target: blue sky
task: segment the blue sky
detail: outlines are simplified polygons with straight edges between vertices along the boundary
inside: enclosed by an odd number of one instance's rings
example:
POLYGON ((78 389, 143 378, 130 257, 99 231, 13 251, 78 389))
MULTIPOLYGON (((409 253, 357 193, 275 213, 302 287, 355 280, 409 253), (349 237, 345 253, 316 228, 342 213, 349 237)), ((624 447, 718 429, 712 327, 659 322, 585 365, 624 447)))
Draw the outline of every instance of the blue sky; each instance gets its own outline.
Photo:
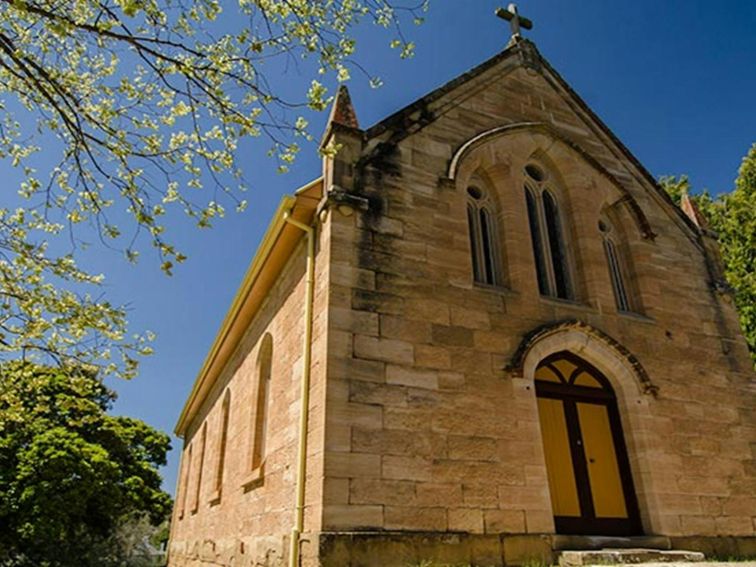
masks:
MULTIPOLYGON (((632 2, 599 0, 530 0, 519 8, 536 26, 528 35, 547 59, 655 176, 686 173, 697 190, 708 188, 714 192, 731 190, 741 158, 756 139, 756 5, 753 1, 639 0, 632 2)), ((320 174, 320 161, 313 145, 305 145, 291 173, 279 176, 259 145, 242 146, 245 175, 250 182, 249 208, 244 214, 230 214, 211 230, 201 231, 175 218, 173 238, 190 258, 170 279, 160 272, 158 261, 145 252, 139 266, 130 266, 117 254, 97 249, 86 256, 90 266, 107 273, 107 292, 113 301, 130 303, 131 329, 157 332, 156 353, 143 362, 141 376, 130 382, 109 382, 120 393, 115 412, 135 416, 162 430, 171 431, 203 360, 279 198, 320 174)), ((383 78, 384 87, 372 90, 363 77, 355 74, 349 86, 361 125, 366 127, 502 50, 509 36, 508 24, 492 14, 503 2, 488 0, 433 0, 425 25, 407 29, 418 48, 415 58, 403 61, 388 46, 389 37, 370 26, 358 31, 358 59, 373 73, 383 78)), ((271 63, 268 72, 284 79, 283 88, 295 92, 308 83, 311 77, 297 74, 295 69, 271 63)), ((165 474, 165 487, 173 493, 181 441, 176 439, 165 474)), ((319 136, 327 115, 311 115, 312 132, 319 136)))

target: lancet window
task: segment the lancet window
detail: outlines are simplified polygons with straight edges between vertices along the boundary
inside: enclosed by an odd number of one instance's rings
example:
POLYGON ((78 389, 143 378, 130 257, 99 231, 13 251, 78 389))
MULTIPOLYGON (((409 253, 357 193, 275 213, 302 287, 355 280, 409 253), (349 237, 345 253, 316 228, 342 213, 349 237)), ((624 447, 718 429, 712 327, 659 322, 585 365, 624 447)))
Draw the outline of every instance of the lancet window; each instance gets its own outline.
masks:
POLYGON ((268 411, 273 353, 273 345, 272 336, 268 333, 263 337, 258 355, 257 362, 254 409, 254 418, 252 426, 252 448, 251 470, 259 469, 265 458, 267 430, 268 426, 268 411))
POLYGON ((196 479, 195 489, 193 497, 193 501, 191 509, 192 513, 196 513, 199 508, 204 462, 204 458, 206 446, 207 434, 207 423, 204 423, 201 432, 199 454, 197 465, 196 479))
POLYGON ((488 192, 477 186, 473 185, 467 188, 467 214, 474 280, 478 283, 496 286, 502 285, 502 279, 496 211, 488 192))
POLYGON ((535 261, 539 290, 542 295, 566 299, 573 299, 574 295, 560 207, 547 174, 542 168, 534 164, 528 164, 525 168, 525 194, 532 245, 535 261))
POLYGON ((598 225, 603 241, 603 246, 606 257, 617 309, 621 312, 633 312, 632 299, 628 289, 625 265, 622 259, 615 232, 611 224, 604 220, 600 220, 598 225))
POLYGON ((192 459, 193 446, 191 443, 186 450, 184 455, 182 477, 182 481, 180 484, 181 489, 180 504, 179 519, 184 518, 189 490, 189 484, 191 475, 192 459))
POLYGON ((213 496, 213 500, 219 499, 222 491, 226 449, 228 432, 230 405, 230 391, 226 391, 221 408, 221 417, 219 435, 218 453, 216 466, 215 483, 213 496))

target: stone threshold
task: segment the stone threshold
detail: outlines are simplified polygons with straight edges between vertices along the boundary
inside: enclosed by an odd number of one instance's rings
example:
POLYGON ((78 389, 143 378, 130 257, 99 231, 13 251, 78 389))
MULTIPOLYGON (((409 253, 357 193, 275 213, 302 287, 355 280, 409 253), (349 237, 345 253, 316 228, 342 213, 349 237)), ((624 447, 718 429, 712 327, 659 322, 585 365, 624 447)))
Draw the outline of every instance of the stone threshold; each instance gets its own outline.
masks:
POLYGON ((557 535, 551 536, 552 542, 552 549, 556 551, 568 550, 572 551, 587 550, 616 549, 629 549, 627 548, 662 550, 671 550, 673 546, 669 537, 663 536, 634 536, 630 537, 614 536, 557 535))
POLYGON ((559 566, 564 567, 579 567, 591 565, 615 565, 649 563, 663 563, 682 562, 687 563, 704 561, 704 554, 700 552, 680 550, 668 550, 632 548, 624 549, 607 549, 593 550, 561 551, 559 555, 559 566))

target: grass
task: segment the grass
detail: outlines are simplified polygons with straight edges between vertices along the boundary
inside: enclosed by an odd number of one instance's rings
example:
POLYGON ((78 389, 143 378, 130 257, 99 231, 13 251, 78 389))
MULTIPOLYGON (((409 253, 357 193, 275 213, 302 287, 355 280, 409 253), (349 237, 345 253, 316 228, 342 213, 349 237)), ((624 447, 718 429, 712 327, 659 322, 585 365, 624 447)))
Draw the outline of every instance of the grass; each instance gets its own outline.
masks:
MULTIPOLYGON (((424 560, 417 563, 406 566, 409 567, 477 567, 468 563, 464 564, 458 564, 440 563, 430 560, 424 560)), ((524 562, 521 567, 551 567, 549 563, 539 559, 529 559, 524 562)), ((484 566, 476 566, 480 567, 484 566)))

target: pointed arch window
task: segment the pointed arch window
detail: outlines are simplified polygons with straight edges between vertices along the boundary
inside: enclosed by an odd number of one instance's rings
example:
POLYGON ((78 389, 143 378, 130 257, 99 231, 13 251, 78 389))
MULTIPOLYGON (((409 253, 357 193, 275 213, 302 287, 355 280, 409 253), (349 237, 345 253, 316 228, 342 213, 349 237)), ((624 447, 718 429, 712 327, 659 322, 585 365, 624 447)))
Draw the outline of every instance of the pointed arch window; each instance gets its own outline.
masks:
POLYGON ((623 312, 632 312, 633 310, 624 267, 616 240, 617 236, 612 228, 611 224, 604 220, 599 220, 599 230, 602 235, 603 241, 603 247, 605 253, 616 304, 618 311, 623 312))
POLYGON ((221 408, 221 413, 218 448, 214 486, 214 490, 211 499, 211 503, 215 503, 219 502, 222 494, 226 447, 227 443, 230 405, 230 391, 226 391, 221 408))
POLYGON ((524 186, 532 247, 535 260, 539 291, 543 295, 566 299, 574 299, 574 295, 560 207, 558 201, 549 185, 549 180, 545 171, 532 163, 525 166, 526 181, 524 186))
POLYGON ((263 476, 263 471, 266 454, 270 389, 273 354, 273 340, 271 334, 266 332, 261 341, 257 360, 253 399, 250 452, 250 473, 244 483, 245 489, 250 488, 259 483, 263 476))
POLYGON ((195 514, 199 508, 200 496, 202 485, 202 481, 207 432, 207 423, 204 423, 201 432, 199 454, 196 477, 197 477, 191 510, 192 514, 195 514))
POLYGON ((179 486, 181 494, 180 498, 179 519, 182 519, 185 515, 186 508, 189 489, 189 483, 191 474, 192 456, 192 445, 191 443, 185 451, 184 456, 183 468, 181 480, 179 486))
POLYGON ((497 225, 495 209, 488 193, 477 186, 470 186, 467 190, 467 215, 474 280, 478 283, 495 286, 503 285, 502 277, 497 225))

